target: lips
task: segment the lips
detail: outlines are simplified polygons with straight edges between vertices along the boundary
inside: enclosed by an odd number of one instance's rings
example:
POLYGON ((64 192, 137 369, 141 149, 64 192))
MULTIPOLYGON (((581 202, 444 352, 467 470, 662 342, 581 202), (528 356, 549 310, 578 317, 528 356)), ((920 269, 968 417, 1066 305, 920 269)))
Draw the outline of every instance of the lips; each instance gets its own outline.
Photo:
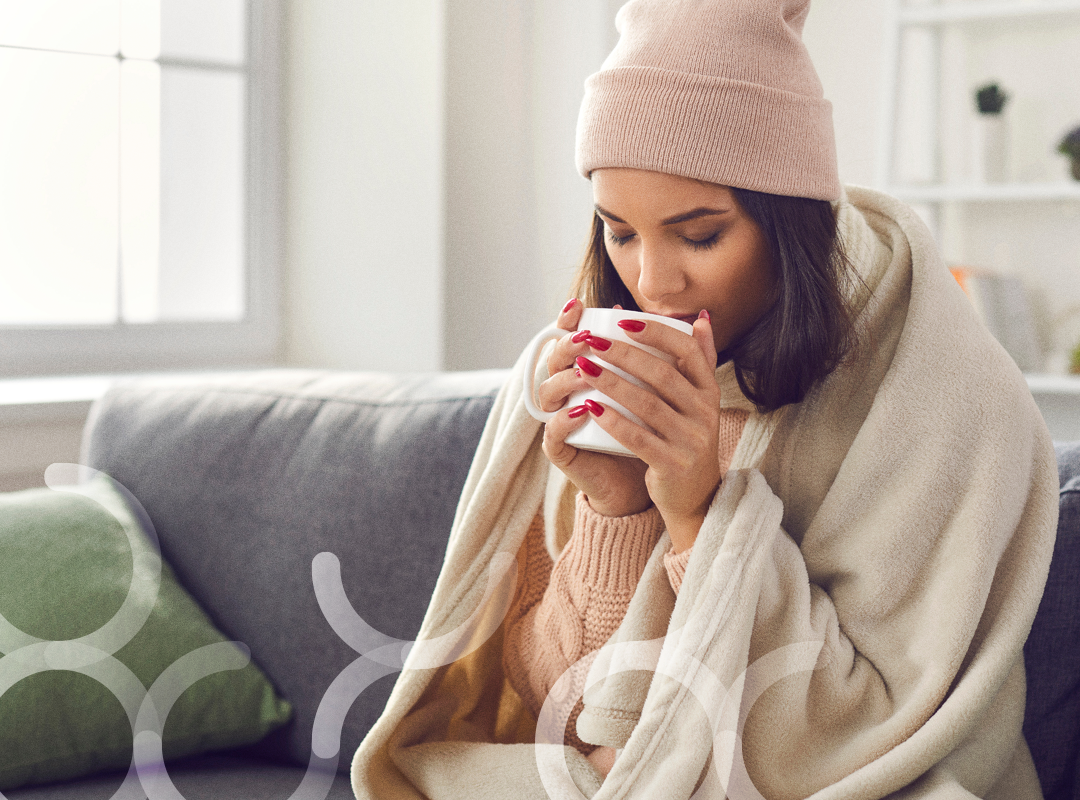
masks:
POLYGON ((691 325, 699 318, 697 313, 686 314, 659 312, 649 312, 681 321, 691 325))

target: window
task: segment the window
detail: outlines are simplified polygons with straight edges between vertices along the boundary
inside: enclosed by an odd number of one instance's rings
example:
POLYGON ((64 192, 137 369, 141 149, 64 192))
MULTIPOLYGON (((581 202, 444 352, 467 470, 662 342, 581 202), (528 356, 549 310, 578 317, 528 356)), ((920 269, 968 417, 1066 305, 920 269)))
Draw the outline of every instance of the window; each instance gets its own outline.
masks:
POLYGON ((166 368, 266 362, 275 352, 280 245, 279 80, 280 5, 261 0, 0 0, 0 219, 0 375, 166 368))

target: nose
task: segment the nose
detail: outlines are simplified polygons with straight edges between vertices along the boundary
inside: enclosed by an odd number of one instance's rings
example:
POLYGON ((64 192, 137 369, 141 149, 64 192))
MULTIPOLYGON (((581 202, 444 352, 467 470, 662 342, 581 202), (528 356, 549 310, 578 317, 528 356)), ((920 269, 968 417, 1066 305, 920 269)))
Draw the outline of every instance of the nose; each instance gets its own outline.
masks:
POLYGON ((657 301, 667 296, 678 294, 686 288, 686 282, 681 263, 676 254, 665 252, 665 248, 658 246, 650 247, 646 242, 641 249, 637 287, 639 292, 646 300, 657 301))

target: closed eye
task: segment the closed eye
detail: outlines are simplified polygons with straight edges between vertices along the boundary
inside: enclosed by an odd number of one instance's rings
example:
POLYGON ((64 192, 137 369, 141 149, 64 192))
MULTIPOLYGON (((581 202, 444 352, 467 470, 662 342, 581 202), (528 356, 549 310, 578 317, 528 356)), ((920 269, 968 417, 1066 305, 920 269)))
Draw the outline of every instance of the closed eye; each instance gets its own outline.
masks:
POLYGON ((720 237, 720 232, 718 232, 704 239, 698 240, 691 239, 686 237, 682 237, 685 242, 695 251, 706 250, 712 249, 717 243, 720 237))
POLYGON ((616 246, 622 246, 628 243, 633 238, 635 234, 630 234, 621 237, 616 235, 614 232, 609 229, 608 234, 609 241, 616 246))

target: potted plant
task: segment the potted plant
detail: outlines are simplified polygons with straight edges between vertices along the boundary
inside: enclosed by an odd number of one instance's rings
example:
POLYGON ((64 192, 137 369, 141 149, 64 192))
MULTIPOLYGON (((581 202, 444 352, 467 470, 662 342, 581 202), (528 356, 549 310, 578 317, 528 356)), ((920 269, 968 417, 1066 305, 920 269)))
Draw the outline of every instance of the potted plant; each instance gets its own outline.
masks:
POLYGON ((1058 145, 1058 152, 1068 156, 1071 160, 1071 174, 1076 180, 1080 180, 1080 126, 1067 133, 1058 145))
POLYGON ((974 179, 979 182, 1001 182, 1006 179, 1007 167, 1007 132, 1003 111, 1009 97, 996 82, 980 86, 975 93, 975 104, 978 112, 972 145, 972 170, 974 179))
POLYGON ((1002 91, 997 83, 993 83, 979 88, 976 92, 976 102, 979 113, 984 115, 989 114, 997 115, 1001 114, 1008 99, 1008 95, 1002 91))

